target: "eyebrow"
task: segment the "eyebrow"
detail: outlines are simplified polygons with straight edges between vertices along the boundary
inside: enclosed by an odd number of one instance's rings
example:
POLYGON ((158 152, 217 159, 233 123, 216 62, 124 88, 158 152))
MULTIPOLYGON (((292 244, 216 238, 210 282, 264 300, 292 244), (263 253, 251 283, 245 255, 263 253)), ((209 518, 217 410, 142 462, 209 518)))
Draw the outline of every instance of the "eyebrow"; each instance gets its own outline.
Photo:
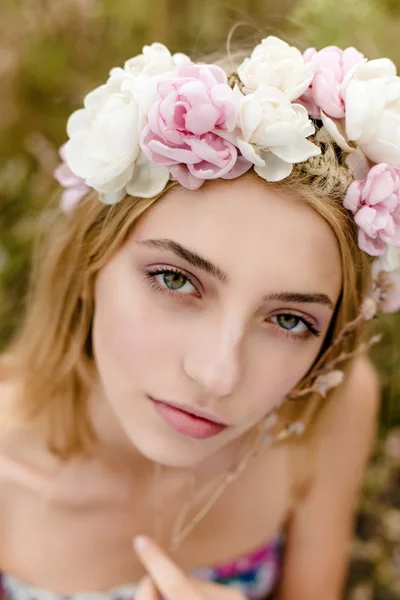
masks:
MULTIPOLYGON (((172 252, 193 266, 200 269, 226 285, 229 281, 227 274, 212 262, 193 251, 170 239, 148 239, 137 242, 138 244, 149 248, 172 252)), ((327 294, 320 293, 277 292, 269 294, 263 297, 262 301, 269 301, 274 300, 307 304, 318 304, 325 305, 334 311, 334 304, 327 294)))
POLYGON ((287 302, 304 303, 306 304, 311 303, 315 303, 327 306, 333 311, 334 309, 334 304, 330 298, 325 294, 321 293, 309 294, 305 293, 285 292, 279 293, 274 293, 264 296, 263 299, 264 301, 271 300, 277 300, 287 302))
POLYGON ((170 251, 193 266, 204 271, 221 282, 226 284, 229 280, 228 276, 217 266, 212 263, 212 262, 174 241, 169 239, 150 239, 141 241, 137 243, 147 247, 159 249, 165 251, 170 251))

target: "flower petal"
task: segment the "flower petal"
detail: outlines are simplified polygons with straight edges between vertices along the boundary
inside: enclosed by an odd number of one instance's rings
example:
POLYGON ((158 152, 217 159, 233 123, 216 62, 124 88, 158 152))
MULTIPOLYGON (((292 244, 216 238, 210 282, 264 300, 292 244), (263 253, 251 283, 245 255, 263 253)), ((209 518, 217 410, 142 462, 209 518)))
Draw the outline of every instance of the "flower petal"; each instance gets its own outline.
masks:
POLYGON ((62 212, 67 213, 72 212, 80 201, 91 189, 87 186, 83 185, 80 187, 78 186, 69 188, 64 190, 62 194, 60 204, 62 212))
POLYGON ((261 177, 267 181, 272 182, 280 181, 284 179, 289 176, 292 171, 293 165, 282 160, 270 152, 265 152, 261 154, 265 164, 262 167, 258 166, 254 167, 255 172, 261 177))
POLYGON ((370 167, 367 159, 363 153, 360 149, 356 149, 355 151, 347 155, 345 161, 348 167, 353 174, 355 179, 360 180, 364 179, 367 177, 370 167))
POLYGON ((60 163, 53 172, 53 176, 60 185, 64 187, 68 187, 75 186, 79 185, 83 183, 83 179, 79 177, 74 174, 66 163, 60 163))
POLYGON ((330 118, 326 114, 321 111, 321 119, 325 128, 333 139, 341 149, 351 153, 354 149, 347 143, 346 136, 344 129, 344 122, 335 120, 330 118))
POLYGON ((383 257, 376 263, 377 273, 381 270, 388 272, 390 272, 398 270, 400 274, 400 249, 393 246, 388 246, 383 257))
POLYGON ((133 175, 131 179, 126 186, 126 191, 130 196, 145 198, 152 198, 162 192, 168 182, 170 174, 169 169, 165 167, 151 163, 146 160, 141 164, 135 168, 133 175))
POLYGON ((361 204, 361 197, 363 182, 357 180, 352 182, 348 188, 343 202, 343 206, 348 210, 355 214, 359 208, 361 204))
POLYGON ((125 189, 123 189, 116 192, 100 193, 99 194, 99 200, 103 203, 109 205, 113 205, 119 203, 126 195, 125 189))
POLYGON ((186 129, 196 135, 202 135, 212 130, 215 126, 221 113, 218 108, 210 104, 198 104, 191 108, 187 113, 185 119, 186 129))
POLYGON ((386 245, 379 237, 374 239, 368 236, 361 228, 358 233, 358 243, 360 248, 367 253, 372 256, 379 256, 383 255, 385 251, 386 245))
POLYGON ((117 192, 123 188, 124 188, 132 176, 134 168, 134 164, 129 164, 127 168, 121 173, 117 176, 111 179, 106 175, 104 179, 100 178, 99 173, 95 178, 86 178, 86 184, 100 192, 107 193, 112 193, 117 192))
POLYGON ((223 179, 233 179, 241 176, 252 168, 253 164, 245 159, 243 156, 238 156, 238 157, 232 169, 227 173, 222 176, 223 179))
POLYGON ((241 153, 247 160, 256 165, 262 168, 265 164, 264 160, 261 157, 261 153, 257 153, 254 147, 251 144, 239 138, 237 140, 237 145, 241 153))
POLYGON ((365 83, 355 80, 350 80, 345 92, 346 120, 346 131, 348 140, 355 141, 362 139, 369 140, 374 134, 376 126, 375 118, 376 120, 385 108, 385 80, 378 80, 373 82, 365 83))
POLYGON ((303 138, 299 137, 289 145, 283 146, 276 146, 271 148, 271 152, 276 156, 286 162, 295 163, 303 162, 314 156, 321 155, 321 149, 310 141, 303 138))
MULTIPOLYGON (((201 161, 204 161, 210 164, 213 171, 224 174, 232 168, 237 156, 237 150, 235 146, 213 134, 208 134, 205 139, 192 139, 188 141, 192 149, 201 161)), ((190 165, 188 165, 189 171, 193 172, 201 169, 200 161, 194 165, 192 170, 190 165)))
MULTIPOLYGON (((364 144, 360 147, 365 154, 372 162, 379 163, 383 162, 388 164, 400 166, 400 139, 397 141, 391 141, 376 137, 367 144, 364 144)), ((399 137, 400 135, 400 129, 399 131, 399 137)))
POLYGON ((204 179, 200 179, 191 174, 188 169, 186 165, 179 164, 170 167, 170 172, 175 179, 184 187, 190 190, 195 190, 201 187, 204 183, 204 179))
POLYGON ((360 65, 353 76, 353 78, 357 78, 359 80, 368 80, 372 79, 390 77, 395 76, 397 71, 396 66, 390 59, 386 58, 381 58, 368 61, 360 65))
POLYGON ((266 126, 262 134, 262 142, 264 147, 269 148, 277 146, 281 147, 292 144, 298 139, 298 132, 294 124, 287 122, 282 122, 273 123, 266 126))

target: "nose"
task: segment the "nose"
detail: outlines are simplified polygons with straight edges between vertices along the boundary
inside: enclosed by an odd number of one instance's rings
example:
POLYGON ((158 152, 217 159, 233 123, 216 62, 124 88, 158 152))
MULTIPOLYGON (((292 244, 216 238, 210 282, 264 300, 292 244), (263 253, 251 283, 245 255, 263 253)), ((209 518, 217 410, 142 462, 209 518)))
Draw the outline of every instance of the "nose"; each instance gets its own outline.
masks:
POLYGON ((231 324, 227 323, 218 327, 203 328, 201 335, 197 339, 192 341, 192 345, 186 354, 184 361, 184 369, 187 375, 193 380, 209 395, 217 397, 222 397, 230 395, 236 390, 241 377, 242 363, 241 355, 242 337, 241 332, 231 324))

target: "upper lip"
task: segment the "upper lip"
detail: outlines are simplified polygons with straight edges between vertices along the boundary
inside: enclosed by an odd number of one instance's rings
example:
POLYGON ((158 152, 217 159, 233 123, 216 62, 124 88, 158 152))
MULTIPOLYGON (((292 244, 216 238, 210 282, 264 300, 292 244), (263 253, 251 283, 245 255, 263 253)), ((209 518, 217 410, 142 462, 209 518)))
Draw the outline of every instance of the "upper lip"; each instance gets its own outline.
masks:
POLYGON ((188 405, 183 405, 179 404, 169 401, 160 400, 152 397, 149 397, 153 400, 173 407, 193 415, 207 420, 221 425, 228 426, 228 424, 214 415, 210 413, 199 408, 188 405))

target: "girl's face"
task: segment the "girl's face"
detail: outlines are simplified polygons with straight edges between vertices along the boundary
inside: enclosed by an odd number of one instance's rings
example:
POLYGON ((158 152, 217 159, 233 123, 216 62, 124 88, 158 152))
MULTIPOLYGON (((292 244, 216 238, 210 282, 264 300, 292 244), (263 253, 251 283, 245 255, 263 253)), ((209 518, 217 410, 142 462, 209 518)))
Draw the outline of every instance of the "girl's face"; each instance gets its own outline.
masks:
POLYGON ((233 181, 216 181, 195 192, 179 188, 172 189, 142 217, 130 239, 98 275, 95 286, 95 310, 93 328, 94 351, 102 392, 132 444, 146 457, 169 466, 190 466, 201 461, 246 432, 283 401, 285 397, 308 370, 318 353, 330 323, 341 288, 341 265, 337 241, 326 222, 303 200, 288 197, 247 176, 233 181), (184 407, 187 411, 199 409, 227 426, 219 426, 170 407, 168 403, 184 407))

